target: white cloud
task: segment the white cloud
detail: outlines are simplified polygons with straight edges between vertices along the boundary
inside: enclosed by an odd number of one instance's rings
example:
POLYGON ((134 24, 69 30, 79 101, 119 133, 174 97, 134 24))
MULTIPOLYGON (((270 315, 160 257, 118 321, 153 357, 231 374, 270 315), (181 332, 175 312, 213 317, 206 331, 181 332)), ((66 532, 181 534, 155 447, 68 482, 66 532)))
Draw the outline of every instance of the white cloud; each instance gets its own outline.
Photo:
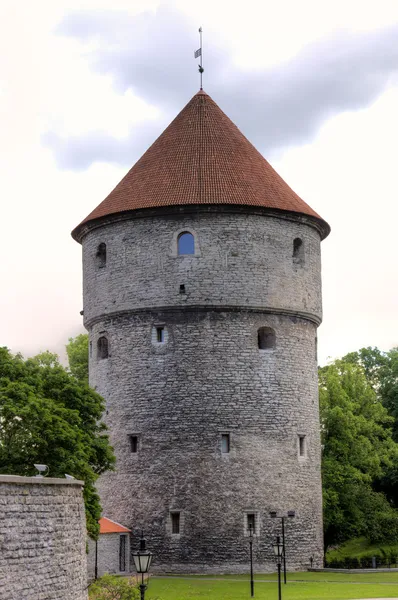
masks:
MULTIPOLYGON (((0 180, 2 203, 0 230, 3 252, 0 304, 2 344, 29 354, 45 348, 60 350, 69 336, 81 331, 81 248, 69 236, 70 230, 101 201, 124 174, 126 170, 102 163, 83 172, 59 171, 51 152, 41 144, 41 135, 52 126, 65 136, 79 135, 99 128, 122 141, 134 123, 153 123, 162 107, 160 100, 155 107, 128 91, 115 90, 113 76, 96 73, 82 54, 82 45, 54 34, 57 25, 71 9, 122 9, 132 12, 156 8, 158 2, 111 0, 26 1, 3 0, 0 5, 0 180)), ((291 186, 331 224, 333 232, 323 244, 325 321, 319 332, 321 360, 366 345, 377 345, 386 349, 397 342, 396 225, 396 183, 395 178, 398 134, 396 117, 397 89, 392 87, 367 109, 338 115, 326 122, 311 144, 285 151, 274 165, 291 186)), ((350 1, 329 3, 311 2, 245 2, 245 8, 225 2, 198 2, 178 0, 174 4, 205 28, 205 44, 216 36, 241 70, 276 65, 295 56, 304 45, 340 29, 366 31, 398 23, 398 4, 390 2, 367 3, 350 1)), ((167 68, 168 46, 156 49, 156 60, 167 68)), ((241 91, 249 104, 252 92, 250 86, 241 91)), ((205 55, 207 73, 212 70, 211 56, 205 55)), ((86 54, 95 46, 84 46, 86 54)))

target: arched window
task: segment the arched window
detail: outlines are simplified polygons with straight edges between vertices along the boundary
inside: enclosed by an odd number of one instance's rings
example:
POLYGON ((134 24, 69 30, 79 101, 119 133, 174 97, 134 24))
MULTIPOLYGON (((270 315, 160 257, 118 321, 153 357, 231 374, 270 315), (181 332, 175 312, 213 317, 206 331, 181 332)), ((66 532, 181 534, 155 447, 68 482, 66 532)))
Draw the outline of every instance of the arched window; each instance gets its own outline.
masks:
POLYGON ((97 358, 100 359, 104 359, 108 358, 108 339, 104 336, 100 336, 102 337, 98 338, 97 345, 97 358))
POLYGON ((189 232, 183 232, 178 236, 177 243, 177 251, 178 255, 193 255, 195 252, 195 243, 194 236, 189 232))
POLYGON ((299 238, 295 238, 293 242, 293 262, 297 264, 304 264, 304 245, 303 240, 299 238))
POLYGON ((97 250, 96 257, 97 268, 102 268, 106 266, 106 244, 104 243, 100 243, 97 250))
POLYGON ((258 347, 262 350, 266 350, 275 348, 276 340, 275 331, 271 328, 267 327, 263 327, 258 330, 258 347))

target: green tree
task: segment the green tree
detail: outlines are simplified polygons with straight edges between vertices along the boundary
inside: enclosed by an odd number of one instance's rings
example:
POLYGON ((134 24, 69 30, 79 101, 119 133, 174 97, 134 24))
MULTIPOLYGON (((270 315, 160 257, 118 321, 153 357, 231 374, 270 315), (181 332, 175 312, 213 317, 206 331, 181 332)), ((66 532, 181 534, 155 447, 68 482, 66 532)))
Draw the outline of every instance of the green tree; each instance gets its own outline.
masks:
POLYGON ((87 334, 81 334, 74 338, 69 338, 69 342, 66 347, 70 371, 81 382, 88 384, 89 376, 89 340, 87 334))
POLYGON ((394 419, 393 434, 395 441, 398 442, 398 348, 394 348, 387 353, 386 352, 387 364, 381 373, 379 378, 380 384, 380 396, 384 405, 394 419))
POLYGON ((379 389, 381 381, 388 372, 389 370, 389 358, 387 353, 381 351, 376 347, 367 347, 348 354, 342 358, 342 361, 359 365, 363 368, 364 373, 367 379, 375 391, 379 389))
POLYGON ((20 355, 12 355, 7 348, 0 348, 0 472, 27 476, 35 474, 34 462, 48 464, 50 476, 63 477, 67 473, 85 482, 84 491, 88 532, 95 539, 98 534, 98 521, 101 511, 98 495, 94 485, 98 476, 105 471, 112 468, 115 460, 106 432, 106 427, 100 420, 104 407, 102 398, 93 390, 70 373, 60 364, 57 356, 48 352, 26 360, 20 355))
POLYGON ((322 469, 323 473, 325 543, 326 547, 334 543, 343 541, 357 535, 366 535, 375 541, 375 537, 386 539, 398 533, 397 513, 390 505, 383 494, 375 491, 372 486, 374 480, 381 477, 398 457, 398 447, 392 438, 391 426, 393 421, 366 377, 364 369, 360 363, 339 360, 319 370, 321 419, 323 455, 322 469))
MULTIPOLYGON (((349 354, 342 359, 360 365, 364 368, 365 375, 390 415, 394 420, 392 424, 392 432, 393 438, 398 444, 398 348, 394 348, 388 352, 382 352, 377 348, 368 347, 349 354)), ((382 491, 393 505, 398 509, 398 459, 384 472, 382 477, 374 481, 374 488, 378 491, 382 491)))

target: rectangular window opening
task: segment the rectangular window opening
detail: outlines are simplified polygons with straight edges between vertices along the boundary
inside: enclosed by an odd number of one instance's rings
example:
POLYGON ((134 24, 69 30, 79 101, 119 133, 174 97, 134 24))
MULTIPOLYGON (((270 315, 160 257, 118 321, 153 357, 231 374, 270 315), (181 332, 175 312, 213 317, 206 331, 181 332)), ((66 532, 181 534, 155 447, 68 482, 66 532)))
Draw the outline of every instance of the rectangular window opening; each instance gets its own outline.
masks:
POLYGON ((164 338, 164 327, 158 327, 156 328, 157 342, 160 343, 164 343, 165 339, 164 338))
POLYGON ((136 435, 131 435, 129 436, 130 442, 130 448, 132 453, 137 453, 138 451, 138 436, 136 435))
POLYGON ((254 513, 247 513, 246 517, 247 521, 247 530, 249 533, 251 529, 253 533, 253 536, 256 532, 256 514, 254 513))
POLYGON ((228 454, 230 451, 230 434, 226 433, 228 434, 222 434, 221 437, 221 452, 224 454, 228 454))
POLYGON ((172 534, 179 534, 180 532, 180 513, 178 512, 172 512, 171 515, 171 524, 172 534))
POLYGON ((305 455, 305 437, 304 435, 300 435, 299 438, 299 455, 300 457, 304 457, 305 455))

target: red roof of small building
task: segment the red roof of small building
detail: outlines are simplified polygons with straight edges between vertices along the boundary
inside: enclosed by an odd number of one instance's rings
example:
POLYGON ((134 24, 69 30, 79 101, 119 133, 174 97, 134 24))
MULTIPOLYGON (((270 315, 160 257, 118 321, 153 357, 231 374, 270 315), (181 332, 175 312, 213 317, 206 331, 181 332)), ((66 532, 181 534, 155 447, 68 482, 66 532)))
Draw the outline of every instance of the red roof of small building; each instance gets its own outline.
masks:
POLYGON ((190 101, 99 206, 97 206, 71 234, 79 241, 81 228, 87 222, 111 215, 139 209, 180 205, 213 205, 217 204, 262 207, 304 214, 321 221, 325 234, 329 233, 329 227, 314 210, 299 197, 286 183, 209 96, 203 91, 199 91, 190 101))
POLYGON ((127 533, 131 532, 131 530, 116 522, 105 517, 99 519, 100 530, 100 534, 117 533, 127 533))

